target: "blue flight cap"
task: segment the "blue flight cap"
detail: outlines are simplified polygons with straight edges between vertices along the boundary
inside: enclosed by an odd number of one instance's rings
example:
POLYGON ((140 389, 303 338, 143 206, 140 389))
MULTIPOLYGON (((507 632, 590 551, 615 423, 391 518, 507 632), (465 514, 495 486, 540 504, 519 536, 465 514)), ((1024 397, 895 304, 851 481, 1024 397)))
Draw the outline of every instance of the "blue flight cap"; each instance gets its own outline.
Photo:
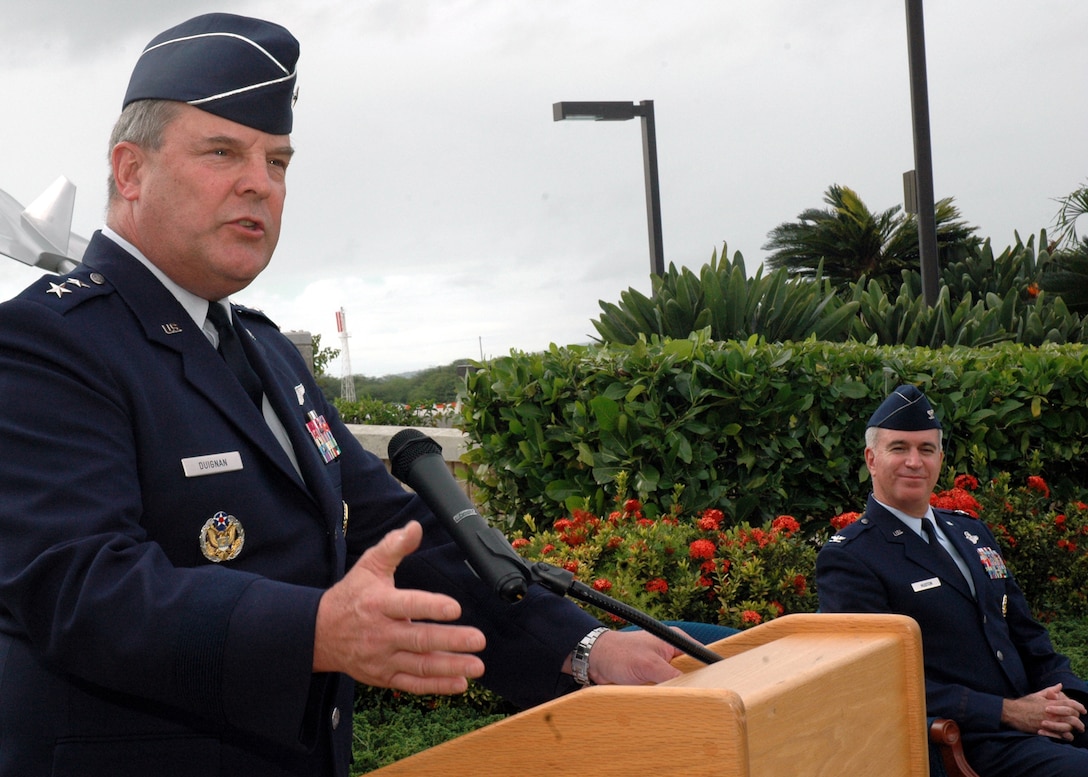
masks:
POLYGON ((292 129, 292 110, 296 95, 296 64, 299 53, 299 42, 282 26, 261 20, 226 13, 213 13, 195 17, 156 36, 143 51, 133 71, 122 107, 142 99, 161 99, 185 102, 210 113, 273 135, 288 135, 292 129))
POLYGON ((940 429, 941 425, 931 405, 922 392, 915 385, 903 385, 890 394, 869 419, 867 426, 906 431, 918 431, 928 429, 940 429))

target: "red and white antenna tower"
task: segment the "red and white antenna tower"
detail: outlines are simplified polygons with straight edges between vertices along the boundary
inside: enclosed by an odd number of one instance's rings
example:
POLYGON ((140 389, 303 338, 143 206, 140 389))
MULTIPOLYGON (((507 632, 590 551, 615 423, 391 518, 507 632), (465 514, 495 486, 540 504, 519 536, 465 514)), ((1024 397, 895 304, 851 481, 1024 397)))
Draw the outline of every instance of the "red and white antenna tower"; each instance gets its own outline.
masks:
POLYGON ((336 314, 337 330, 340 336, 341 350, 341 365, 342 369, 341 396, 343 400, 350 402, 356 402, 356 396, 354 380, 351 365, 348 342, 349 334, 347 329, 345 312, 342 307, 336 314))

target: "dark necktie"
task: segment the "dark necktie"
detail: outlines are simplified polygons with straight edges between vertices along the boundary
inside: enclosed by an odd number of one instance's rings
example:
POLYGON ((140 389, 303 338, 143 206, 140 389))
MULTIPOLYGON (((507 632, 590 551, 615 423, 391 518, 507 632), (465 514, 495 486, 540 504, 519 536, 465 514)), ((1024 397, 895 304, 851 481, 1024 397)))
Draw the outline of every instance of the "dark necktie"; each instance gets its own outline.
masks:
POLYGON ((964 578, 964 574, 955 560, 941 542, 937 535, 938 530, 932 521, 927 518, 922 518, 922 528, 928 540, 929 544, 945 566, 949 574, 953 574, 960 578, 964 578))
POLYGON ((223 306, 216 302, 210 302, 208 312, 208 318, 217 329, 219 340, 219 352, 244 389, 258 408, 262 407, 263 389, 259 378, 252 368, 245 354, 235 328, 229 320, 223 306))

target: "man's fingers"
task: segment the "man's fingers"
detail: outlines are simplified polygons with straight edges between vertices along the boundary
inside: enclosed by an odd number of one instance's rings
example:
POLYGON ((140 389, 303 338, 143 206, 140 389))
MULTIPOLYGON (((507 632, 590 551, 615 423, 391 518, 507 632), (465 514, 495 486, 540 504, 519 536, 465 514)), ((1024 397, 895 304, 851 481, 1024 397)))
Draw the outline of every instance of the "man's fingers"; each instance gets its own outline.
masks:
POLYGON ((382 577, 391 577, 403 559, 418 548, 422 538, 422 527, 417 521, 411 521, 402 528, 387 533, 380 542, 367 550, 357 564, 382 577))
POLYGON ((450 653, 468 654, 481 652, 486 645, 486 640, 482 632, 471 626, 456 626, 443 624, 402 621, 393 628, 389 637, 390 646, 394 650, 419 655, 426 655, 434 653, 450 653))

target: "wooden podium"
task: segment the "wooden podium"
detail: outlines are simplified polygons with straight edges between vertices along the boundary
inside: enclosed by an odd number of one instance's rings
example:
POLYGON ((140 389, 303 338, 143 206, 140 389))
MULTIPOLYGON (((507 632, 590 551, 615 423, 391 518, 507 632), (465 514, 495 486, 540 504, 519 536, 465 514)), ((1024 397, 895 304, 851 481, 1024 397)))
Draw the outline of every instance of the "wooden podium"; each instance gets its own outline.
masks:
POLYGON ((901 615, 787 615, 709 646, 724 659, 707 666, 685 655, 675 662, 686 674, 660 685, 639 687, 597 686, 581 690, 497 722, 371 773, 378 776, 505 777, 512 775, 567 776, 696 775, 700 777, 831 777, 865 775, 928 777, 929 772, 921 639, 915 621, 901 615))

